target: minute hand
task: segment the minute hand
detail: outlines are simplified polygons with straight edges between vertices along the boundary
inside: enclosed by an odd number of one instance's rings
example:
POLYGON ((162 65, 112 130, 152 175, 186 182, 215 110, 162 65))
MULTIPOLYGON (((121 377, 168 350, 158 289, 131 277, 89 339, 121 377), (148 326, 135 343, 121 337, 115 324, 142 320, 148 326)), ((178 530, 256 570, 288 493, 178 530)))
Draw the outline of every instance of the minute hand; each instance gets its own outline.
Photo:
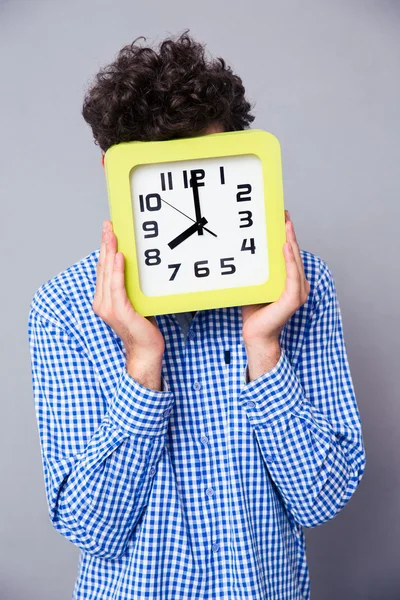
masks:
POLYGON ((197 230, 199 235, 203 235, 203 227, 201 223, 202 216, 201 213, 199 197, 199 191, 197 181, 193 177, 192 182, 193 196, 195 209, 196 221, 198 225, 198 230, 197 230))

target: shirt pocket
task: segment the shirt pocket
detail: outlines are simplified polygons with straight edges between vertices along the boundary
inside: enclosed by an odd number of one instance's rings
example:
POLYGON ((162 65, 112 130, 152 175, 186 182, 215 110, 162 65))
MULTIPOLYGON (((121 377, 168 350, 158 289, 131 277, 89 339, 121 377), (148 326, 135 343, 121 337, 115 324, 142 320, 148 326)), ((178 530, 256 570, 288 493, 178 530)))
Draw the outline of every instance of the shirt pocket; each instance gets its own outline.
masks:
POLYGON ((231 434, 235 436, 235 432, 240 432, 241 438, 245 432, 252 436, 253 430, 247 417, 245 408, 240 401, 240 395, 242 390, 245 385, 245 369, 247 362, 246 352, 243 343, 233 342, 219 335, 216 340, 219 350, 221 366, 223 372, 225 399, 225 427, 226 431, 230 429, 231 434))

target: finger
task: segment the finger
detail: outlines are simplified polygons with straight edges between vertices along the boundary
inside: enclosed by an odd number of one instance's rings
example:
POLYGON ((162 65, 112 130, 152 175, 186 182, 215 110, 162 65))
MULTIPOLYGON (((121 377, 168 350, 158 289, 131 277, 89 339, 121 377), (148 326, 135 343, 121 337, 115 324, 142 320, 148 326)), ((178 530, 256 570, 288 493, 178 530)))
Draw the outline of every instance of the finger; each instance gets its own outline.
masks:
POLYGON ((117 317, 122 317, 129 302, 129 299, 126 292, 125 283, 125 278, 124 274, 125 270, 125 264, 124 255, 120 252, 116 252, 114 261, 113 270, 110 287, 111 300, 113 308, 117 317))
POLYGON ((286 264, 286 284, 285 288, 291 298, 296 298, 296 301, 301 291, 301 281, 300 274, 293 250, 290 242, 287 242, 283 245, 286 264))
POLYGON ((286 235, 287 239, 291 244, 295 257, 295 258, 300 270, 301 270, 301 266, 299 262, 299 257, 301 262, 301 256, 299 253, 299 248, 293 222, 289 218, 286 224, 286 235))
POLYGON ((304 264, 302 258, 299 245, 297 241, 297 237, 295 233, 293 221, 291 224, 295 241, 294 253, 297 258, 297 262, 299 267, 300 275, 302 283, 302 287, 303 295, 307 297, 310 291, 310 285, 308 280, 307 280, 304 268, 304 264))
POLYGON ((289 241, 292 248, 295 259, 299 270, 301 282, 303 292, 306 284, 305 279, 304 267, 297 240, 296 235, 294 229, 294 224, 290 219, 286 224, 287 237, 287 241, 289 241))
POLYGON ((94 299, 99 304, 101 303, 103 283, 103 279, 104 261, 106 252, 105 233, 106 233, 103 229, 102 234, 102 239, 101 243, 99 256, 96 268, 96 286, 95 290, 94 299))
POLYGON ((111 304, 111 290, 110 290, 112 274, 113 273, 114 263, 115 254, 117 250, 117 240, 115 234, 113 233, 112 227, 107 231, 106 242, 106 254, 104 262, 103 284, 102 293, 102 303, 104 308, 109 308, 111 304))

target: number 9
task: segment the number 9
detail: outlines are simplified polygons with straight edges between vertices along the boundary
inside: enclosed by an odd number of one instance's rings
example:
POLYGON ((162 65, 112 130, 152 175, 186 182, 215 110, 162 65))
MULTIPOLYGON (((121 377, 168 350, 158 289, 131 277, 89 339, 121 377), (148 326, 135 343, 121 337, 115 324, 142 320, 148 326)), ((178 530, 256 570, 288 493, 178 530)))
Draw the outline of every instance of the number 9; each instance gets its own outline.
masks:
POLYGON ((156 221, 147 221, 142 224, 142 229, 145 231, 154 232, 147 235, 144 235, 144 238, 148 238, 157 237, 158 235, 158 225, 156 221))

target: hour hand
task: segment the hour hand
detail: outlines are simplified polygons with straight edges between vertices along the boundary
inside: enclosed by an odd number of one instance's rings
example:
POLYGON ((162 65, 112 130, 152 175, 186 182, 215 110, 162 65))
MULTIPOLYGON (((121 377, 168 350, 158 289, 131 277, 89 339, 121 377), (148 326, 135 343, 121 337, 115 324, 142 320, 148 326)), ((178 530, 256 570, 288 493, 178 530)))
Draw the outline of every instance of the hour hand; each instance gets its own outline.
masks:
POLYGON ((168 245, 172 250, 178 245, 195 233, 205 225, 208 221, 203 216, 199 223, 195 223, 183 232, 170 242, 169 241, 168 245))

